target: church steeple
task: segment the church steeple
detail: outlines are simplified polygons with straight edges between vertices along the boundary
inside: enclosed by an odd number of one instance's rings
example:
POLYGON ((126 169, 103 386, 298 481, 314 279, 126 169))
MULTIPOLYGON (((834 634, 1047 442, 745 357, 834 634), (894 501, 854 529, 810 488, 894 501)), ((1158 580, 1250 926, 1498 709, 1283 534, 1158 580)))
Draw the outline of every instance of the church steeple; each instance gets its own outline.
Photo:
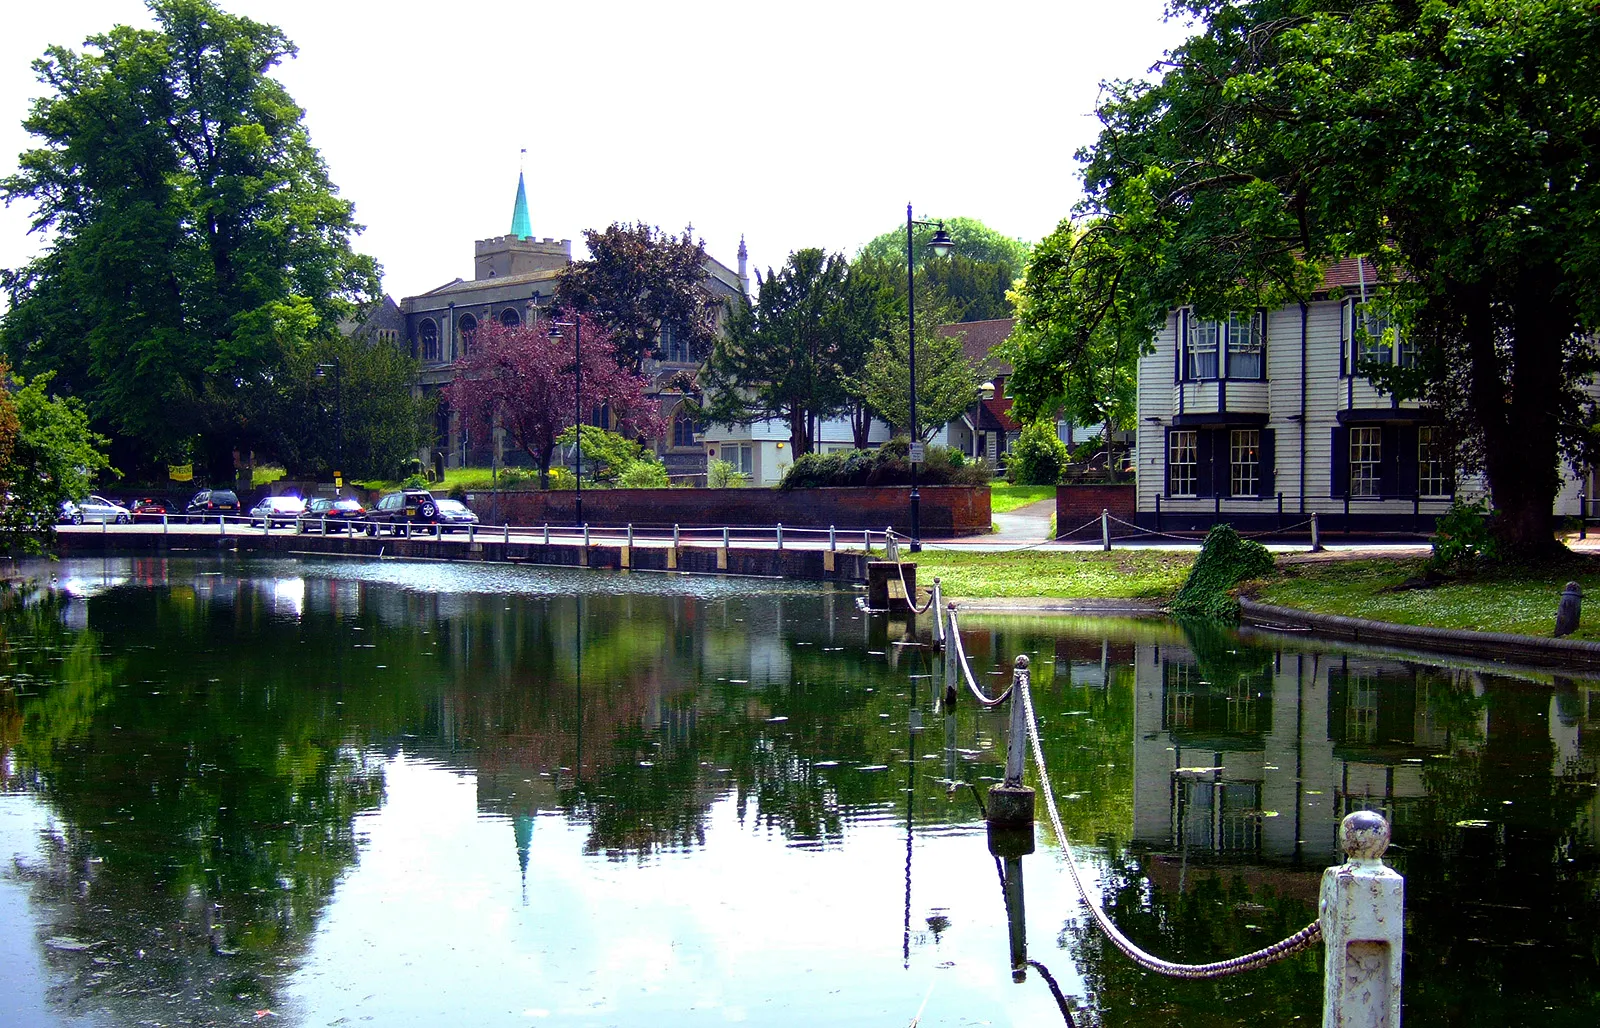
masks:
POLYGON ((532 231, 523 173, 520 169, 510 233, 520 239, 526 239, 532 236, 532 231))

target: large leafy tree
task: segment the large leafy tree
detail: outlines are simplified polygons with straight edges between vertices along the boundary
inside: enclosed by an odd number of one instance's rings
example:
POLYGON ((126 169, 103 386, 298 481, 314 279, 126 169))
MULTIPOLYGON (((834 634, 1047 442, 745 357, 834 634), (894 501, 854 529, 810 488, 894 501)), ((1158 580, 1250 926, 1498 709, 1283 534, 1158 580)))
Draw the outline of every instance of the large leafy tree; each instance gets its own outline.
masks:
POLYGON ((644 360, 657 352, 663 326, 681 334, 695 360, 708 355, 716 330, 720 303, 704 286, 707 255, 702 241, 696 241, 688 228, 679 237, 643 223, 614 223, 603 231, 584 231, 590 259, 572 264, 564 272, 559 289, 560 303, 595 318, 610 333, 618 360, 631 371, 639 372, 644 360))
MULTIPOLYGON (((918 316, 916 328, 916 374, 917 418, 916 437, 925 442, 943 426, 971 407, 979 398, 980 376, 976 366, 965 356, 963 335, 942 335, 936 327, 950 320, 946 311, 919 297, 918 310, 927 312, 927 317, 918 316)), ((910 435, 911 360, 908 323, 904 317, 893 319, 886 334, 876 341, 862 370, 853 377, 853 387, 861 392, 870 406, 898 433, 910 435)))
MULTIPOLYGON (((937 228, 930 225, 913 226, 912 254, 920 282, 930 283, 947 308, 947 318, 957 322, 1009 318, 1014 314, 1008 292, 1022 273, 1031 249, 1030 244, 1003 235, 974 218, 959 217, 942 221, 955 247, 948 258, 934 258, 927 245, 937 228)), ((860 250, 856 264, 870 268, 888 283, 903 300, 907 286, 906 265, 906 234, 903 226, 877 236, 860 250)))
POLYGON ((717 340, 703 378, 707 399, 705 413, 709 420, 726 424, 747 424, 769 418, 788 424, 794 457, 813 451, 815 423, 848 410, 855 398, 849 387, 880 332, 891 303, 880 279, 854 271, 844 257, 813 248, 793 252, 782 268, 758 277, 757 300, 735 304, 725 335, 717 340))
POLYGON ((21 539, 25 549, 37 550, 41 541, 51 539, 61 502, 83 498, 97 475, 110 467, 104 451, 107 440, 93 432, 81 401, 50 394, 51 374, 45 373, 28 380, 13 377, 4 363, 0 364, 0 475, 0 490, 4 490, 4 503, 0 505, 0 532, 6 540, 21 539))
POLYGON ((1203 315, 1307 299, 1333 259, 1370 255, 1391 283, 1391 312, 1419 350, 1415 367, 1368 373, 1398 395, 1424 397, 1458 430, 1463 467, 1481 466, 1492 490, 1501 542, 1509 553, 1550 549, 1549 519, 1562 459, 1585 464, 1595 449, 1595 413, 1583 385, 1597 365, 1589 336, 1600 324, 1600 189, 1600 9, 1582 0, 1446 0, 1349 4, 1317 0, 1177 0, 1175 9, 1196 19, 1200 31, 1173 53, 1160 82, 1114 85, 1098 112, 1105 129, 1085 157, 1086 213, 1093 217, 1061 277, 1066 334, 1105 345, 1107 326, 1157 325, 1172 307, 1193 303, 1203 315))
MULTIPOLYGON (((551 459, 562 431, 575 422, 577 394, 575 333, 569 328, 563 337, 550 338, 550 318, 535 326, 521 325, 509 328, 490 320, 479 327, 472 350, 455 364, 455 378, 444 390, 449 405, 474 432, 500 428, 513 445, 528 455, 540 469, 541 486, 547 486, 551 459)), ((648 379, 619 365, 614 345, 595 319, 579 316, 582 339, 582 400, 584 408, 609 405, 624 433, 648 436, 659 434, 663 427, 657 402, 643 396, 648 379)))
POLYGON ((296 50, 277 28, 224 13, 207 0, 146 0, 158 25, 149 29, 120 26, 89 38, 83 51, 53 46, 33 65, 45 91, 23 124, 40 144, 21 155, 19 172, 0 181, 4 200, 34 205, 33 227, 50 240, 40 257, 0 278, 10 300, 0 339, 19 371, 55 371, 57 388, 84 399, 96 424, 113 432, 122 459, 133 466, 186 457, 198 437, 214 474, 231 473, 231 450, 267 441, 273 428, 245 412, 263 410, 287 361, 335 327, 377 289, 377 265, 350 249, 356 226, 351 204, 339 197, 301 119, 303 113, 269 71, 296 50))

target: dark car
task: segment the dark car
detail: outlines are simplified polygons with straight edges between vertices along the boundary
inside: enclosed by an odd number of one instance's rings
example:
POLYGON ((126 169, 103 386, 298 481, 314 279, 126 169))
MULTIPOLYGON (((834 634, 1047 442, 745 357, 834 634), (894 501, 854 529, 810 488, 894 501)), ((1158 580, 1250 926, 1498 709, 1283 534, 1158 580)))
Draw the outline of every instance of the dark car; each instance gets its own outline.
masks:
POLYGON ((294 525, 306 506, 306 501, 298 496, 285 495, 264 497, 249 511, 252 526, 285 527, 294 525))
POLYGON ((462 502, 449 498, 438 498, 436 502, 438 510, 438 520, 442 532, 463 531, 480 522, 478 516, 462 502))
POLYGON ((404 531, 403 526, 421 526, 435 534, 439 532, 439 510, 437 501, 427 489, 405 489, 400 491, 383 495, 367 513, 368 535, 375 535, 386 528, 392 535, 404 531))
POLYGON ((143 497, 133 501, 129 506, 134 520, 158 520, 170 512, 166 500, 154 497, 143 497))
POLYGON ((352 525, 365 517, 366 510, 355 498, 345 497, 338 498, 318 497, 309 501, 299 520, 301 532, 332 531, 347 532, 352 530, 352 525))
POLYGON ((233 491, 224 489, 205 489, 196 493, 185 508, 185 513, 192 515, 237 515, 240 510, 240 504, 237 496, 233 491))

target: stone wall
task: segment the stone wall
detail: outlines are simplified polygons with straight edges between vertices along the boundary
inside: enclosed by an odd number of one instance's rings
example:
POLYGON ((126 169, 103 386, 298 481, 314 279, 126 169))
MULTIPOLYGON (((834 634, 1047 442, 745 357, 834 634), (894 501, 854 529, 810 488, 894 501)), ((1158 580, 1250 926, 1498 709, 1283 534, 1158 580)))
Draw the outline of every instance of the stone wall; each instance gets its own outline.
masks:
MULTIPOLYGON (((1134 484, 1123 484, 1089 484, 1057 485, 1056 494, 1057 538, 1067 538, 1073 530, 1100 516, 1104 509, 1114 516, 1133 523, 1136 516, 1136 496, 1134 484)), ((1097 519, 1093 525, 1069 537, 1081 540, 1100 538, 1100 527, 1097 519)), ((1127 533, 1127 528, 1113 525, 1113 535, 1127 533)))
MULTIPOLYGON (((783 525, 796 528, 881 529, 891 524, 897 532, 909 533, 909 487, 889 486, 791 490, 748 488, 735 489, 587 490, 583 493, 584 520, 592 525, 633 525, 641 527, 724 527, 783 525)), ((970 536, 990 531, 990 497, 988 487, 930 486, 919 489, 921 532, 926 537, 970 536)), ((484 521, 526 526, 576 524, 572 491, 503 491, 496 497, 486 492, 468 493, 466 502, 484 521)))

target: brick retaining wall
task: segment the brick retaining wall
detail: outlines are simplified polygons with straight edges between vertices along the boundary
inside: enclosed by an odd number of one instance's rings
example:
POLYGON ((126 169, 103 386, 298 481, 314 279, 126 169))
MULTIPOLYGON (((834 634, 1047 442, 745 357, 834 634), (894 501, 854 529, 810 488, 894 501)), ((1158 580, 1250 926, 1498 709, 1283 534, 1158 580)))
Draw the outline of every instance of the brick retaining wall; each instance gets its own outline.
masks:
MULTIPOLYGON (((909 487, 889 486, 780 490, 759 488, 634 490, 622 489, 584 490, 583 497, 584 520, 593 525, 713 527, 781 524, 791 527, 881 530, 891 524, 897 532, 909 533, 909 487)), ((921 532, 926 537, 984 535, 990 531, 990 496, 988 487, 928 486, 919 489, 921 532)), ((496 522, 527 526, 576 524, 572 491, 501 491, 496 498, 485 492, 468 493, 466 503, 487 523, 494 512, 496 522)))
MULTIPOLYGON (((1056 490, 1057 538, 1066 538, 1071 531, 1100 516, 1102 510, 1130 522, 1134 521, 1136 514, 1136 496, 1134 484, 1097 484, 1058 485, 1056 490)), ((1097 520, 1094 525, 1076 535, 1077 539, 1100 538, 1100 528, 1097 520)))

